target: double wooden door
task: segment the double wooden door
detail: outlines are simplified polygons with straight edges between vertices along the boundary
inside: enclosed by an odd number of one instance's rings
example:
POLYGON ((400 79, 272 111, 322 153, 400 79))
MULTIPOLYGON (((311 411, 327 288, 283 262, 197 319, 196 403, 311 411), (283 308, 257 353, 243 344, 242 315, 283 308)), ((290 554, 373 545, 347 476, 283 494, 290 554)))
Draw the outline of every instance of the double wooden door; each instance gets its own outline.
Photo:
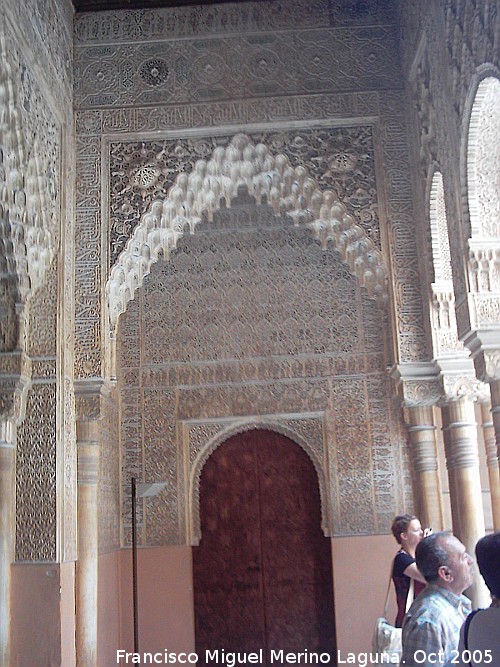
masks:
POLYGON ((205 664, 206 650, 257 652, 262 649, 265 665, 271 650, 297 653, 305 650, 332 654, 332 665, 335 651, 331 549, 329 539, 324 537, 320 528, 320 503, 317 475, 310 459, 302 449, 288 438, 270 431, 254 430, 230 438, 217 449, 204 466, 200 483, 201 543, 193 551, 196 647, 200 666, 205 664))

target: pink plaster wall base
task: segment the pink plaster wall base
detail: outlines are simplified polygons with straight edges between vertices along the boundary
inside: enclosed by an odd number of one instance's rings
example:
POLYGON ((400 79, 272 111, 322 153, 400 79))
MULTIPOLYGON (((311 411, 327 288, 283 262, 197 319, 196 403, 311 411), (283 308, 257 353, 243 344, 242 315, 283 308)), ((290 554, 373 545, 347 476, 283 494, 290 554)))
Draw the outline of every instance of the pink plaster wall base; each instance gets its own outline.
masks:
MULTIPOLYGON (((191 652, 195 650, 194 641, 194 619, 191 546, 165 547, 138 549, 138 574, 139 648, 140 652, 191 652)), ((130 550, 121 551, 120 563, 121 589, 121 643, 119 647, 129 651, 133 651, 132 576, 132 558, 130 550)))
MULTIPOLYGON (((397 544, 392 536, 364 536, 358 537, 332 538, 332 549, 337 646, 342 658, 347 659, 348 651, 357 654, 370 651, 373 629, 377 618, 383 614, 385 598, 392 560, 397 550, 397 544)), ((393 622, 396 614, 395 596, 392 588, 391 590, 388 620, 393 622)))
POLYGON ((121 611, 120 607, 121 597, 120 589, 121 585, 120 577, 121 571, 121 551, 116 551, 111 553, 101 554, 98 563, 98 580, 99 584, 98 603, 98 625, 97 629, 98 647, 98 666, 116 665, 116 650, 121 644, 120 631, 121 611))
POLYGON ((75 642, 76 620, 74 611, 75 609, 75 562, 67 562, 60 565, 61 579, 61 650, 62 660, 61 665, 64 667, 75 667, 76 663, 75 648, 75 642))
POLYGON ((11 664, 17 667, 28 667, 41 666, 56 667, 61 665, 60 569, 59 565, 50 563, 44 564, 24 564, 18 563, 12 565, 11 626, 11 664))
MULTIPOLYGON (((342 657, 346 658, 348 653, 362 653, 370 650, 373 629, 376 619, 382 614, 391 563, 396 551, 396 544, 391 535, 332 538, 332 548, 337 645, 342 657)), ((191 547, 139 548, 138 557, 139 628, 139 648, 141 652, 163 653, 167 650, 171 653, 195 651, 191 547)), ((132 577, 131 550, 123 550, 112 554, 101 555, 99 561, 99 662, 99 667, 116 664, 116 650, 121 649, 133 652, 132 577)), ((388 617, 391 621, 395 616, 395 600, 392 589, 388 617)))

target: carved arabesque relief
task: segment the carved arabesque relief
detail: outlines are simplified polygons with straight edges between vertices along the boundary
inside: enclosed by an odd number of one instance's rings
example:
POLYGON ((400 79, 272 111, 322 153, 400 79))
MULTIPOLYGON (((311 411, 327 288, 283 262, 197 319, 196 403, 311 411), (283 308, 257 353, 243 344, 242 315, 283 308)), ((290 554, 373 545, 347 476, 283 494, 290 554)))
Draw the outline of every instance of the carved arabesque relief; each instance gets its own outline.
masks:
MULTIPOLYGON (((467 166, 468 210, 470 218, 470 237, 468 241, 469 256, 468 261, 470 290, 472 294, 469 318, 473 329, 498 327, 500 320, 500 247, 498 239, 500 233, 498 221, 500 214, 500 198, 498 190, 498 181, 500 177, 500 160, 497 148, 500 126, 497 109, 500 101, 500 79, 489 75, 479 83, 471 110, 467 139, 467 166)), ((492 339, 487 346, 491 350, 496 344, 492 339)))
POLYGON ((29 393, 25 420, 18 430, 16 473, 16 561, 55 561, 57 557, 56 546, 56 390, 55 381, 47 383, 35 383, 29 393))
MULTIPOLYGON (((102 340, 99 321, 92 317, 92 311, 100 311, 100 285, 101 266, 98 260, 101 240, 101 222, 98 196, 99 192, 101 138, 94 133, 114 129, 123 132, 178 125, 188 127, 194 115, 200 123, 252 121, 264 117, 270 121, 282 103, 286 105, 288 115, 294 118, 307 117, 315 118, 317 114, 340 117, 344 114, 364 114, 379 108, 378 95, 335 96, 294 98, 286 100, 269 99, 265 105, 246 102, 236 108, 228 103, 181 107, 174 110, 167 107, 156 110, 154 114, 150 110, 93 112, 85 115, 89 122, 82 117, 81 134, 79 141, 79 165, 81 172, 78 197, 79 202, 76 268, 78 300, 76 307, 77 354, 75 370, 78 376, 85 377, 100 372, 100 353, 102 340), (84 310, 79 303, 89 304, 84 310)), ((397 318, 397 343, 401 360, 419 360, 427 354, 427 339, 422 323, 422 307, 418 277, 412 259, 416 250, 406 136, 401 111, 403 102, 400 94, 385 94, 381 108, 383 146, 385 170, 383 182, 387 191, 389 231, 397 318)), ((364 175, 368 173, 363 165, 362 189, 366 194, 366 186, 373 181, 373 176, 364 181, 364 175)), ((359 210, 353 201, 353 212, 365 214, 365 206, 360 199, 359 210)))
MULTIPOLYGON (((292 9, 285 4, 203 7, 137 12, 108 12, 100 16, 78 15, 75 30, 77 159, 77 215, 79 232, 76 250, 77 301, 76 306, 77 350, 75 368, 78 377, 107 374, 107 362, 101 358, 100 350, 108 347, 107 331, 102 331, 99 316, 92 318, 91 312, 103 313, 101 281, 107 281, 98 258, 112 255, 117 249, 100 248, 100 239, 107 237, 109 220, 101 220, 100 197, 111 183, 101 156, 107 154, 107 142, 115 142, 120 135, 126 140, 151 146, 161 137, 182 136, 183 146, 196 134, 203 137, 264 128, 268 134, 296 127, 305 128, 328 124, 346 126, 380 122, 383 155, 379 155, 379 164, 388 196, 388 222, 396 241, 391 246, 395 287, 398 355, 403 359, 419 359, 428 352, 426 334, 421 325, 421 293, 407 254, 398 247, 401 240, 409 247, 414 233, 411 192, 396 42, 394 5, 384 2, 357 3, 355 9, 348 3, 329 5, 301 0, 292 9), (197 56, 187 60, 184 53, 195 48, 197 56), (211 86, 195 78, 201 70, 211 86), (241 34, 241 44, 235 46, 234 33, 241 34), (284 67, 293 75, 279 76, 284 67), (202 89, 211 94, 204 99, 202 89), (236 95, 243 84, 243 95, 236 95), (257 65, 249 70, 250 61, 257 65)), ((156 173, 147 166, 137 177, 147 180, 156 173)), ((341 155, 335 164, 348 166, 350 157, 341 155)), ((136 218, 145 210, 134 207, 136 218)))
POLYGON ((13 261, 17 274, 21 300, 25 302, 29 293, 35 291, 43 283, 45 274, 55 254, 59 235, 59 194, 60 142, 59 129, 47 108, 47 103, 13 42, 2 40, 0 46, 2 53, 0 72, 2 96, 1 105, 4 110, 0 135, 2 137, 0 174, 2 178, 1 220, 5 246, 13 261))
POLYGON ((167 481, 167 488, 158 498, 148 500, 139 511, 139 533, 145 544, 181 543, 191 538, 195 497, 189 479, 201 454, 229 423, 268 423, 285 425, 312 455, 326 481, 325 507, 337 507, 331 524, 325 510, 325 523, 338 534, 376 530, 393 510, 395 499, 403 496, 395 472, 391 442, 398 442, 397 426, 391 414, 386 393, 380 392, 380 403, 374 399, 370 411, 365 408, 367 387, 364 373, 386 378, 383 324, 379 307, 366 296, 333 246, 322 250, 310 230, 275 217, 271 206, 258 206, 242 195, 231 208, 215 211, 213 221, 202 222, 196 235, 184 237, 167 261, 156 262, 120 320, 118 331, 118 381, 122 404, 121 436, 124 477, 122 481, 124 536, 125 544, 130 540, 129 499, 130 475, 143 473, 148 481, 167 481), (369 486, 373 481, 371 429, 376 435, 379 496, 375 507, 373 492, 368 491, 360 514, 339 510, 352 504, 359 465, 369 486), (337 414, 336 429, 325 429, 323 417, 311 419, 311 414, 328 414, 337 414), (337 400, 331 399, 333 387, 338 386, 337 400), (347 392, 352 395, 352 409, 348 408, 347 392))
MULTIPOLYGON (((419 136, 417 148, 422 165, 422 184, 430 170, 439 164, 446 186, 445 191, 450 227, 450 239, 454 290, 457 300, 457 327, 462 337, 470 327, 466 295, 469 289, 467 277, 462 260, 470 234, 468 230, 468 213, 465 205, 461 211, 457 199, 453 194, 457 184, 457 166, 461 158, 457 149, 468 130, 465 126, 470 88, 487 70, 493 72, 498 61, 498 14, 495 4, 487 0, 450 0, 445 6, 439 3, 403 3, 401 10, 405 68, 409 78, 419 136), (441 92, 449 89, 451 93, 449 98, 441 92)), ((462 191, 465 202, 467 185, 462 181, 462 191)), ((422 207, 427 205, 422 198, 422 207)), ((426 242, 422 233, 422 243, 426 242)))
POLYGON ((455 300, 452 277, 451 260, 443 182, 441 172, 434 172, 430 192, 429 218, 432 243, 432 255, 434 275, 434 281, 431 285, 431 316, 432 332, 434 343, 434 359, 450 353, 464 353, 464 348, 458 337, 455 313, 455 300))
POLYGON ((75 102, 80 107, 179 104, 216 100, 301 94, 305 90, 316 92, 335 90, 342 91, 377 87, 389 88, 397 68, 397 57, 391 12, 379 11, 382 3, 372 3, 367 11, 348 12, 335 11, 340 24, 332 26, 332 13, 327 4, 320 2, 317 13, 313 13, 311 3, 299 0, 292 9, 283 4, 255 8, 244 22, 247 7, 238 7, 235 21, 235 8, 195 8, 151 13, 123 12, 119 19, 110 13, 96 27, 93 17, 79 17, 75 52, 76 74, 75 102), (94 43, 96 32, 108 33, 109 46, 94 43), (376 19, 368 31, 366 25, 368 15, 376 19), (268 23, 262 24, 262 12, 270 14, 268 23), (195 14, 194 23, 186 23, 186 15, 195 14), (235 33, 229 28, 238 22, 235 33), (217 21, 219 32, 213 32, 217 21), (263 29, 267 34, 265 39, 261 37, 263 29), (207 32, 199 32, 204 24, 207 32), (149 32, 149 41, 143 41, 149 32))
POLYGON ((471 236, 473 240, 490 239, 497 239, 500 235, 500 197, 498 191, 498 183, 500 176, 500 160, 498 148, 498 139, 500 135, 500 121, 498 111, 500 103, 500 78, 488 77, 481 81, 478 87, 471 113, 468 136, 467 172, 468 200, 471 228, 471 236))
POLYGON ((369 294, 383 300, 387 299, 387 276, 381 253, 341 202, 334 190, 320 190, 315 180, 309 176, 307 169, 301 166, 293 168, 284 154, 274 156, 264 144, 253 145, 248 136, 242 134, 234 136, 228 147, 216 147, 209 161, 197 160, 194 172, 179 174, 164 201, 155 201, 138 226, 112 269, 106 289, 110 322, 114 329, 118 317, 150 271, 151 264, 161 255, 168 257, 187 228, 193 233, 205 213, 211 221, 214 212, 221 204, 228 205, 238 196, 248 192, 251 201, 271 205, 276 215, 287 216, 297 225, 306 225, 313 230, 324 246, 331 240, 369 294))
MULTIPOLYGON (((373 128, 369 126, 252 132, 247 135, 254 145, 266 144, 270 151, 286 155, 292 168, 304 167, 322 190, 331 189, 335 191, 339 199, 349 210, 377 248, 381 249, 374 164, 373 128)), ((173 186, 178 173, 193 174, 197 160, 210 160, 216 148, 228 146, 233 138, 228 135, 186 138, 181 137, 159 141, 111 141, 109 147, 110 158, 109 241, 109 265, 113 266, 137 225, 137 212, 149 209, 155 200, 164 198, 165 193, 173 186)))

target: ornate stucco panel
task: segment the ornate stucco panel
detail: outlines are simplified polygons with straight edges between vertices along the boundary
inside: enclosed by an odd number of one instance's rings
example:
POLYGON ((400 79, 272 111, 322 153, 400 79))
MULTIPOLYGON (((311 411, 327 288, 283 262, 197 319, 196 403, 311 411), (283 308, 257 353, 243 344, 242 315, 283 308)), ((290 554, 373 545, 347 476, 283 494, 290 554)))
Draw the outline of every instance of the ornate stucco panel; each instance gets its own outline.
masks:
POLYGON ((395 74, 398 70, 393 27, 380 26, 367 31, 363 28, 296 30, 292 39, 289 31, 268 33, 265 40, 251 33, 229 34, 222 36, 152 42, 146 45, 139 43, 116 44, 112 46, 76 47, 76 82, 75 99, 79 107, 188 103, 232 98, 241 99, 272 94, 294 95, 309 91, 319 92, 333 90, 346 91, 355 88, 390 88, 395 74))
POLYGON ((118 336, 122 458, 125 473, 122 481, 124 540, 129 541, 129 479, 133 474, 167 482, 167 489, 156 499, 147 501, 139 512, 140 535, 148 545, 200 539, 196 513, 196 480, 201 470, 201 459, 234 428, 243 429, 261 424, 287 432, 312 455, 322 487, 324 528, 327 533, 346 534, 383 530, 395 503, 406 495, 402 480, 397 481, 395 455, 401 443, 398 424, 387 398, 366 403, 368 387, 377 395, 385 378, 385 339, 380 308, 365 296, 334 248, 321 249, 308 229, 292 227, 275 218, 268 206, 240 205, 215 213, 214 223, 205 223, 196 235, 185 238, 166 262, 157 262, 120 320, 118 336), (350 512, 356 493, 361 511, 350 512), (361 496, 356 491, 361 468, 363 483, 361 496), (377 492, 371 491, 377 466, 377 492), (366 372, 372 373, 367 386, 366 372))
POLYGON ((16 447, 16 559, 26 561, 56 561, 60 558, 73 559, 76 554, 75 459, 71 457, 73 421, 70 336, 59 346, 58 334, 63 330, 63 320, 71 328, 71 316, 60 298, 59 279, 68 256, 63 254, 63 245, 71 234, 71 222, 62 234, 62 220, 72 220, 71 139, 72 129, 72 9, 70 3, 51 0, 43 3, 28 0, 22 3, 3 3, 0 33, 0 108, 0 218, 2 253, 2 311, 8 314, 0 317, 2 361, 0 394, 12 390, 13 403, 7 416, 18 424, 16 447), (63 172, 68 178, 67 182, 60 177, 63 172))
MULTIPOLYGON (((334 189, 339 199, 355 217, 375 246, 380 249, 380 228, 375 177, 373 127, 369 126, 342 127, 256 132, 247 135, 252 145, 267 145, 270 154, 286 155, 292 167, 304 167, 309 177, 315 179, 321 190, 334 189)), ((222 135, 186 138, 181 136, 160 141, 111 141, 109 145, 109 258, 110 267, 114 264, 138 222, 137 211, 147 211, 156 199, 162 199, 173 185, 178 174, 192 174, 198 160, 210 160, 218 146, 226 149, 233 136, 222 135)))
POLYGON ((56 502, 56 390, 55 381, 35 383, 29 393, 25 420, 18 430, 18 439, 16 469, 16 561, 55 561, 57 557, 57 542, 56 529, 57 525, 56 502))

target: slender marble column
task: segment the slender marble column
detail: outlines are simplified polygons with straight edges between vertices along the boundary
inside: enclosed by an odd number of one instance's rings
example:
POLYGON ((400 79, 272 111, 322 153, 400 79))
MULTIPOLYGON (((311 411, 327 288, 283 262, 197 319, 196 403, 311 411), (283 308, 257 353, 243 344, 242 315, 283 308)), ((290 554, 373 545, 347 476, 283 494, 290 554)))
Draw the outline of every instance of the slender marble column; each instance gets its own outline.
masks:
POLYGON ((491 410, 497 448, 497 455, 500 462, 500 379, 489 381, 491 398, 491 410))
POLYGON ((98 574, 98 489, 100 449, 98 437, 98 420, 82 420, 77 424, 78 475, 78 559, 76 565, 76 639, 77 667, 97 667, 97 596, 98 574))
POLYGON ((11 564, 14 558, 14 497, 15 451, 14 442, 11 431, 11 424, 4 421, 1 425, 0 440, 0 665, 8 666, 10 657, 10 636, 11 614, 10 602, 11 584, 11 564))
POLYGON ((491 414, 491 406, 489 402, 481 402, 481 410, 482 424, 485 447, 491 499, 493 524, 495 531, 500 530, 500 476, 498 452, 493 421, 491 414))
POLYGON ((413 479, 417 502, 416 512, 424 527, 431 527, 435 530, 443 530, 443 518, 440 483, 438 469, 436 439, 436 428, 434 424, 433 409, 431 405, 410 406, 405 409, 407 417, 408 429, 412 454, 413 470, 413 479))
MULTIPOLYGON (((471 400, 465 398, 447 402, 442 406, 443 432, 449 480, 453 528, 455 534, 465 545, 469 553, 473 554, 477 540, 485 534, 485 528, 479 468, 478 447, 474 405, 471 400)), ((484 606, 488 604, 488 593, 482 579, 476 576, 476 581, 468 591, 474 606, 484 606)))

